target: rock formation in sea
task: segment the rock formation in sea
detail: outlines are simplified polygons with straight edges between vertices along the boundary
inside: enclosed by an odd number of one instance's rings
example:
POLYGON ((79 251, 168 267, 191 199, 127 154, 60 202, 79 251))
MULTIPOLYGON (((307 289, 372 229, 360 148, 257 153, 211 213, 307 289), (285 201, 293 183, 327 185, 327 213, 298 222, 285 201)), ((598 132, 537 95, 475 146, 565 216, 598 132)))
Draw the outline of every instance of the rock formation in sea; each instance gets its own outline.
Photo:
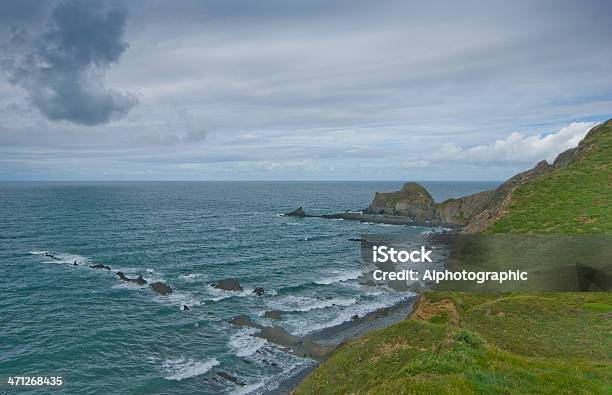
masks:
POLYGON ((172 293, 173 289, 169 286, 168 285, 161 282, 155 282, 150 284, 150 286, 154 292, 155 292, 161 295, 167 295, 172 293))
MULTIPOLYGON (((508 205, 512 199, 512 191, 519 186, 574 163, 589 148, 583 141, 576 147, 565 151, 558 155, 552 165, 543 160, 534 167, 512 177, 495 189, 477 193, 458 198, 452 198, 436 204, 430 193, 421 185, 415 182, 408 182, 397 192, 377 192, 369 206, 364 211, 319 215, 308 215, 302 207, 284 215, 290 217, 317 217, 331 219, 340 219, 393 224, 438 224, 462 227, 465 232, 476 233, 484 230, 505 213, 508 205)), ((598 133, 596 126, 588 134, 598 133)))
POLYGON ((123 272, 117 272, 116 275, 123 281, 128 282, 135 283, 138 285, 142 285, 147 284, 147 281, 140 275, 136 278, 130 278, 125 276, 123 272))
POLYGON ((96 264, 90 265, 91 268, 98 269, 102 269, 111 270, 111 268, 110 266, 98 263, 96 264))
POLYGON ((239 280, 234 278, 226 278, 228 279, 223 279, 218 281, 215 283, 211 284, 212 287, 219 289, 230 291, 243 291, 243 287, 240 284, 239 280))
POLYGON ((302 218, 306 216, 305 212, 302 206, 292 211, 287 213, 283 215, 289 217, 302 217, 302 218))
POLYGON ((309 338, 292 335, 280 326, 268 326, 260 325, 254 322, 246 315, 241 315, 228 320, 231 324, 242 327, 249 327, 259 329, 255 336, 262 338, 270 342, 278 345, 295 355, 302 357, 312 358, 318 360, 322 360, 333 351, 334 347, 330 346, 321 345, 309 338))

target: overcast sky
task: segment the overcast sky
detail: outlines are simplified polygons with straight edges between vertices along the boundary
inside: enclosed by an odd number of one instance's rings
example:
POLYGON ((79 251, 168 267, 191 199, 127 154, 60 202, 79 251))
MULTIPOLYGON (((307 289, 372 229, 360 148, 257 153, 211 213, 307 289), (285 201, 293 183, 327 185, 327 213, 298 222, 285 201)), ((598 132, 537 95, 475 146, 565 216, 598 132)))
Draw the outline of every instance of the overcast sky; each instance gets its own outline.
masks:
POLYGON ((576 144, 594 124, 612 118, 612 3, 608 1, 490 1, 474 2, 342 1, 320 0, 298 1, 119 1, 95 2, 16 0, 0 2, 0 180, 132 180, 136 179, 177 180, 303 180, 502 180, 576 144))

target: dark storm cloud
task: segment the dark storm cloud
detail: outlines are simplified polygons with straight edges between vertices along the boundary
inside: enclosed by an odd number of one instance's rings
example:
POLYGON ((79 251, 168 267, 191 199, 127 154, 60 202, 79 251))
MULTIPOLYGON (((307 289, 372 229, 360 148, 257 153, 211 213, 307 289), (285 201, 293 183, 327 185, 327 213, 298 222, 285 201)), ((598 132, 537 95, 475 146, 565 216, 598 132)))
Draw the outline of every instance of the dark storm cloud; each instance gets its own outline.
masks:
POLYGON ((8 42, 11 25, 21 27, 11 33, 18 52, 11 52, 14 86, 0 76, 0 179, 30 178, 39 179, 261 179, 504 179, 573 144, 587 131, 583 126, 612 117, 612 45, 612 2, 608 0, 521 0, 411 1, 323 0, 105 0, 106 9, 86 1, 69 5, 79 11, 70 17, 65 4, 52 13, 61 0, 0 0, 0 42, 8 42), (138 93, 139 104, 120 120, 86 128, 71 122, 52 122, 23 98, 25 93, 51 104, 43 94, 60 90, 63 113, 101 107, 96 100, 111 102, 96 120, 122 116, 135 101, 107 85, 138 93), (63 76, 77 75, 76 93, 87 93, 85 100, 72 92, 63 76), (86 36, 85 42, 63 43, 57 33, 65 32, 71 41, 86 36), (113 17, 106 11, 116 7, 129 9, 129 21, 121 10, 113 17))
POLYGON ((17 27, 11 28, 11 36, 2 65, 10 73, 10 82, 25 89, 31 103, 50 120, 67 120, 78 124, 91 125, 102 124, 123 116, 138 103, 135 96, 106 86, 104 78, 105 71, 113 64, 117 62, 129 45, 123 39, 127 16, 124 8, 106 9, 102 3, 92 2, 64 1, 53 10, 45 28, 30 37, 24 29, 17 27))

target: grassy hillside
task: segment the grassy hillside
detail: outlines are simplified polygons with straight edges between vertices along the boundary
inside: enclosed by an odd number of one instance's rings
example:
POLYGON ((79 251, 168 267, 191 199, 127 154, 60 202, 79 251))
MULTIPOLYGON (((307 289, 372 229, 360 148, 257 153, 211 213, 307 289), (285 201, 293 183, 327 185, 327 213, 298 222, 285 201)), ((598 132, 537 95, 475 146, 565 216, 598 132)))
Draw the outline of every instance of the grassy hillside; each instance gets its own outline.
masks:
MULTIPOLYGON (((397 394, 612 394, 612 293, 480 294, 442 292, 424 293, 418 307, 410 319, 345 344, 299 386, 297 394, 355 393, 360 394, 397 394)), ((577 161, 565 167, 515 189, 507 213, 489 228, 488 233, 612 234, 612 120, 591 131, 583 141, 577 161)))
POLYGON ((385 394, 414 394, 429 393, 460 394, 521 394, 534 393, 557 394, 610 394, 612 389, 612 293, 602 293, 523 295, 481 295, 454 293, 428 293, 420 308, 427 318, 406 320, 383 330, 370 332, 366 337, 345 344, 300 385, 296 394, 341 394, 352 393, 385 394))
POLYGON ((577 161, 565 167, 519 187, 514 190, 511 203, 508 207, 508 212, 489 229, 489 233, 543 233, 566 234, 612 234, 612 119, 593 129, 581 143, 582 152, 577 161))

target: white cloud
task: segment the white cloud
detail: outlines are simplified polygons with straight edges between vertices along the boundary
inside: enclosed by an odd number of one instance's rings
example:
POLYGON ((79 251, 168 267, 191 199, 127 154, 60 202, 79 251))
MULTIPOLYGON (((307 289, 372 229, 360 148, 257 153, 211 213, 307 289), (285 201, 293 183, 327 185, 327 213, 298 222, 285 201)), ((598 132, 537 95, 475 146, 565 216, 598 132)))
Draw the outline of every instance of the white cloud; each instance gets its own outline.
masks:
POLYGON ((577 146, 591 128, 598 123, 595 122, 574 122, 555 133, 534 135, 525 135, 515 132, 504 139, 499 139, 490 144, 479 145, 469 148, 463 148, 451 143, 445 144, 433 155, 435 159, 470 162, 501 162, 524 163, 536 162, 543 159, 552 162, 558 154, 570 148, 577 146))

